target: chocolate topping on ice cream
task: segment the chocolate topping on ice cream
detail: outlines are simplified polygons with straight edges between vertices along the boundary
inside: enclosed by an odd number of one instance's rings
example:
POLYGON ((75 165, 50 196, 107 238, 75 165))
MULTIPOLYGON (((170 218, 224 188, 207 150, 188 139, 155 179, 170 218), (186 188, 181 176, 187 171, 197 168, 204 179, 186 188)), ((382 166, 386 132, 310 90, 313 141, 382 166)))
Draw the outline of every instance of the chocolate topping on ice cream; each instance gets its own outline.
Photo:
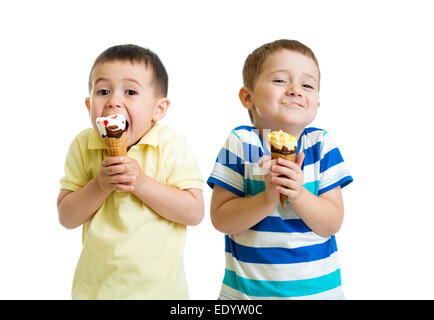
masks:
POLYGON ((116 138, 120 138, 125 130, 120 129, 119 130, 117 126, 109 126, 111 127, 106 127, 106 131, 107 135, 106 135, 107 137, 116 138))
POLYGON ((280 149, 275 148, 272 144, 271 147, 271 151, 276 153, 285 154, 283 155, 288 155, 296 153, 296 149, 288 150, 289 149, 285 146, 284 146, 280 149))

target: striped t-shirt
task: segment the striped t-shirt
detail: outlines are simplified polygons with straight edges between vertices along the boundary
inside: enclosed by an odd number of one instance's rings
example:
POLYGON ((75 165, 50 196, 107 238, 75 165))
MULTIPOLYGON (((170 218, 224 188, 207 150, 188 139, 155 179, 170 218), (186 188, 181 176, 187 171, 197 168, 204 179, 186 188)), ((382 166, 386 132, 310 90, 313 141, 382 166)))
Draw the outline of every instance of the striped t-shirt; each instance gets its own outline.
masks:
MULTIPOLYGON (((257 224, 247 230, 235 235, 225 235, 225 273, 219 299, 344 299, 342 288, 335 236, 326 238, 318 236, 301 220, 291 206, 287 205, 284 211, 279 203, 277 208, 257 224)), ((216 184, 242 197, 252 196, 265 190, 264 175, 258 164, 259 159, 270 152, 260 137, 257 129, 249 126, 241 126, 232 130, 218 156, 213 170, 207 182, 211 189, 216 184)), ((301 149, 305 154, 303 166, 303 186, 317 196, 334 188, 347 186, 353 179, 346 167, 340 152, 327 131, 315 128, 305 128, 298 141, 297 154, 301 149)))

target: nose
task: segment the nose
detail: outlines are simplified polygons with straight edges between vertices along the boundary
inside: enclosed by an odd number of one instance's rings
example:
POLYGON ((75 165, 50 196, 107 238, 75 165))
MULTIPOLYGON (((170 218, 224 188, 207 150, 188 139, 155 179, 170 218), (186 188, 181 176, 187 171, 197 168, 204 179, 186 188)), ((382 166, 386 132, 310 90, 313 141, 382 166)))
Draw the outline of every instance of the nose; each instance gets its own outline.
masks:
POLYGON ((289 96, 302 96, 301 92, 302 92, 300 88, 299 88, 297 84, 293 83, 292 83, 287 86, 286 94, 289 96))
POLYGON ((107 102, 107 107, 112 108, 118 108, 122 107, 123 103, 122 104, 122 99, 120 95, 113 92, 110 96, 110 97, 107 102))

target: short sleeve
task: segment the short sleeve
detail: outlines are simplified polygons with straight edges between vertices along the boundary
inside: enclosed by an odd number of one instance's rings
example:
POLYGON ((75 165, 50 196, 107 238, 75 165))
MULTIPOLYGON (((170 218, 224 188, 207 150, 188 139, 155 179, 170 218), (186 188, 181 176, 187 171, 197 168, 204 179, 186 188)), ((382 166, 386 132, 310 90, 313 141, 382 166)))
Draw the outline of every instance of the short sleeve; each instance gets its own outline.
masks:
POLYGON ((82 152, 80 146, 79 140, 77 138, 73 140, 70 146, 67 154, 64 168, 65 174, 60 180, 60 188, 72 191, 76 191, 84 187, 90 180, 85 169, 82 152))
POLYGON ((198 165, 194 157, 190 147, 185 138, 178 134, 165 149, 165 159, 167 159, 166 165, 167 171, 166 184, 176 187, 182 190, 193 188, 203 189, 203 179, 198 165))
POLYGON ((354 180, 348 170, 343 158, 333 139, 328 132, 324 132, 323 139, 321 144, 320 153, 320 176, 318 196, 319 195, 326 192, 339 186, 342 188, 346 186, 354 180))
POLYGON ((217 185, 232 192, 241 197, 245 197, 244 186, 244 156, 243 145, 238 136, 232 131, 218 154, 214 167, 206 183, 212 188, 217 185))

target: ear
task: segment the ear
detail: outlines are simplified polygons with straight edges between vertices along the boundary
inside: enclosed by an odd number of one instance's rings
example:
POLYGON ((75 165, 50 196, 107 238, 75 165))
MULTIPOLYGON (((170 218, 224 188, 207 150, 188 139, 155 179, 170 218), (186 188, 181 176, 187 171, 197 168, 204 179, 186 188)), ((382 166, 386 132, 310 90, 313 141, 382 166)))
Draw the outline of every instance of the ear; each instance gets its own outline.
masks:
POLYGON ((152 119, 155 123, 156 122, 163 119, 165 116, 170 104, 170 100, 167 98, 162 98, 158 100, 157 101, 156 106, 153 112, 152 119))
POLYGON ((90 99, 88 96, 86 99, 85 97, 85 102, 87 109, 90 115, 90 99))
POLYGON ((249 88, 245 87, 242 87, 239 92, 239 98, 241 102, 246 109, 250 110, 254 109, 254 103, 252 99, 252 95, 249 88))

